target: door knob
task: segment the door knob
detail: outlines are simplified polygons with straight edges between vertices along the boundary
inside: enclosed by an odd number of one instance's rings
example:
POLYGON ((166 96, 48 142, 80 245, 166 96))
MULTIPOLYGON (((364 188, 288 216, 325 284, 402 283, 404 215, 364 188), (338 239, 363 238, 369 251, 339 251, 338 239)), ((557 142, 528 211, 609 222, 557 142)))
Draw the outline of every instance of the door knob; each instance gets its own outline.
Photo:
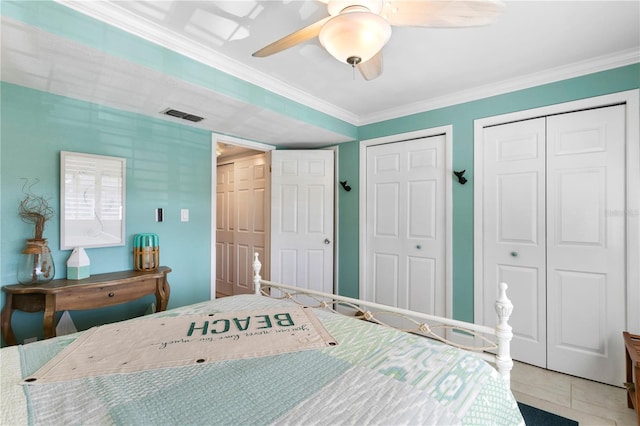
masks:
POLYGON ((331 243, 331 241, 327 238, 324 239, 324 244, 328 244, 327 245, 331 243))
POLYGON ((517 257, 518 256, 518 252, 513 251, 511 253, 510 251, 510 255, 513 257, 517 257))
POLYGON ((420 250, 422 247, 419 243, 417 246, 416 244, 416 249, 420 250))

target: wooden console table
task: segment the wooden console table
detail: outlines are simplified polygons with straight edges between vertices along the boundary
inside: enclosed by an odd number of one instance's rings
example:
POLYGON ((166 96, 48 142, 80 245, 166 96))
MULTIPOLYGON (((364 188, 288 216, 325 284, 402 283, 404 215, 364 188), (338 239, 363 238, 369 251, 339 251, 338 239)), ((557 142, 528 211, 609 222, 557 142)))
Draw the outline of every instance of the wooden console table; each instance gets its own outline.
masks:
POLYGON ((158 312, 166 310, 170 294, 170 287, 166 276, 172 269, 162 266, 153 271, 140 271, 134 270, 92 275, 88 278, 80 280, 57 279, 45 284, 35 285, 12 284, 2 287, 2 291, 6 294, 5 303, 1 313, 1 329, 2 335, 7 345, 16 345, 17 341, 11 326, 11 318, 14 310, 20 310, 26 312, 44 312, 43 325, 45 339, 57 336, 54 323, 56 311, 94 309, 123 303, 137 299, 150 294, 155 294, 156 300, 156 308, 158 312))
POLYGON ((638 425, 640 426, 640 335, 631 334, 627 332, 623 332, 623 336, 626 348, 626 377, 627 383, 625 383, 628 391, 627 400, 629 408, 634 408, 638 419, 638 425))

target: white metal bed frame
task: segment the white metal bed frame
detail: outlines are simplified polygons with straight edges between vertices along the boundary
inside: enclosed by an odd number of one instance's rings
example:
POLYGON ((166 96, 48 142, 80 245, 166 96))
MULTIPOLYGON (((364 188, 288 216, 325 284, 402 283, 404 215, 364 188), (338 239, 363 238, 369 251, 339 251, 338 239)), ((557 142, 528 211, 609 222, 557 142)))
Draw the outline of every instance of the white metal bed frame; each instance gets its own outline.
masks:
POLYGON ((507 284, 499 283, 499 295, 495 303, 495 308, 498 320, 495 328, 422 313, 333 294, 298 288, 289 285, 262 280, 260 274, 261 264, 258 258, 258 253, 254 253, 253 267, 254 273, 253 281, 255 294, 265 296, 276 297, 269 292, 271 288, 279 290, 284 295, 276 298, 286 298, 306 307, 323 308, 341 314, 345 314, 337 311, 338 307, 351 310, 355 317, 390 327, 399 328, 380 319, 385 316, 391 316, 400 317, 412 325, 411 328, 400 328, 404 331, 439 340, 447 344, 458 348, 476 353, 482 358, 494 364, 497 370, 509 387, 510 385, 510 374, 513 367, 513 361, 510 355, 510 343, 513 336, 512 329, 508 322, 513 309, 513 305, 506 295, 507 284), (469 346, 460 344, 447 339, 435 331, 448 330, 456 330, 473 336, 476 342, 480 342, 480 346, 469 346), (318 305, 311 305, 307 302, 311 299, 318 305), (305 302, 296 298, 305 297, 305 302), (490 352, 496 350, 495 354, 490 352))

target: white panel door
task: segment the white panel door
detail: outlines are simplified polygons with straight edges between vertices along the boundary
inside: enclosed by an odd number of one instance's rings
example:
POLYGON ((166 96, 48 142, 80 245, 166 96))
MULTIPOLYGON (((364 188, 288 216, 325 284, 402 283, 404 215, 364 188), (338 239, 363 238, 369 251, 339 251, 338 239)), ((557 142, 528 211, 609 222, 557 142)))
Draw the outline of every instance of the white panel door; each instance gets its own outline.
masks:
POLYGON ((626 205, 625 148, 625 105, 568 113, 485 128, 483 132, 484 185, 483 190, 483 323, 494 326, 493 309, 497 282, 509 283, 509 296, 516 307, 510 321, 515 335, 511 353, 515 359, 570 374, 618 386, 623 382, 623 346, 619 337, 626 326, 626 248, 625 219, 626 205))
POLYGON ((625 233, 625 105, 610 107, 553 116, 547 119, 547 171, 548 175, 547 256, 548 368, 618 386, 624 382, 623 371, 624 348, 620 336, 625 327, 626 286, 625 233))
POLYGON ((234 173, 234 168, 233 164, 227 164, 216 167, 217 178, 216 179, 216 292, 226 295, 232 295, 235 276, 234 232, 235 224, 234 214, 235 210, 234 173))
POLYGON ((366 204, 367 213, 366 226, 366 286, 364 296, 366 300, 432 314, 445 315, 446 244, 445 201, 445 135, 367 147, 366 204))
POLYGON ((486 128, 484 134, 483 158, 485 159, 484 180, 486 186, 483 196, 484 238, 483 299, 483 325, 496 326, 496 317, 493 305, 498 295, 498 283, 505 282, 509 284, 509 296, 516 308, 509 321, 513 328, 514 340, 511 351, 513 358, 542 367, 546 367, 546 290, 545 179, 545 118, 530 120, 486 128))
POLYGON ((333 293, 334 207, 334 150, 277 150, 272 152, 271 215, 271 280, 324 292, 333 293))
POLYGON ((253 253, 258 252, 260 259, 265 259, 265 235, 266 225, 265 216, 266 162, 264 153, 235 161, 234 165, 236 206, 235 213, 234 245, 235 249, 235 277, 233 289, 233 294, 253 293, 253 271, 252 267, 253 253))

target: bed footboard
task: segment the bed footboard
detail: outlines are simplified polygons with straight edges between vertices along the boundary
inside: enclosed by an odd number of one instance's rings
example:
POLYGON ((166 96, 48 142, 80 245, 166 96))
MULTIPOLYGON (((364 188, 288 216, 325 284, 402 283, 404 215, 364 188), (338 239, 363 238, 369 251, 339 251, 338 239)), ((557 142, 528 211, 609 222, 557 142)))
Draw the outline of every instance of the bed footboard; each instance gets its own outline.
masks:
POLYGON ((327 309, 337 313, 351 315, 357 318, 432 338, 461 349, 478 353, 482 358, 494 364, 506 383, 510 386, 510 374, 513 367, 513 361, 510 354, 510 344, 513 336, 512 329, 508 322, 514 307, 506 294, 508 286, 504 283, 499 283, 499 295, 495 303, 497 318, 497 324, 495 328, 422 313, 333 294, 304 289, 284 284, 263 280, 260 275, 261 264, 255 252, 253 266, 254 274, 253 281, 255 294, 274 297, 269 290, 276 289, 282 294, 276 297, 290 299, 303 306, 327 309), (461 333, 472 337, 475 343, 471 345, 462 344, 446 337, 461 333), (408 327, 395 325, 397 317, 401 319, 408 327))

